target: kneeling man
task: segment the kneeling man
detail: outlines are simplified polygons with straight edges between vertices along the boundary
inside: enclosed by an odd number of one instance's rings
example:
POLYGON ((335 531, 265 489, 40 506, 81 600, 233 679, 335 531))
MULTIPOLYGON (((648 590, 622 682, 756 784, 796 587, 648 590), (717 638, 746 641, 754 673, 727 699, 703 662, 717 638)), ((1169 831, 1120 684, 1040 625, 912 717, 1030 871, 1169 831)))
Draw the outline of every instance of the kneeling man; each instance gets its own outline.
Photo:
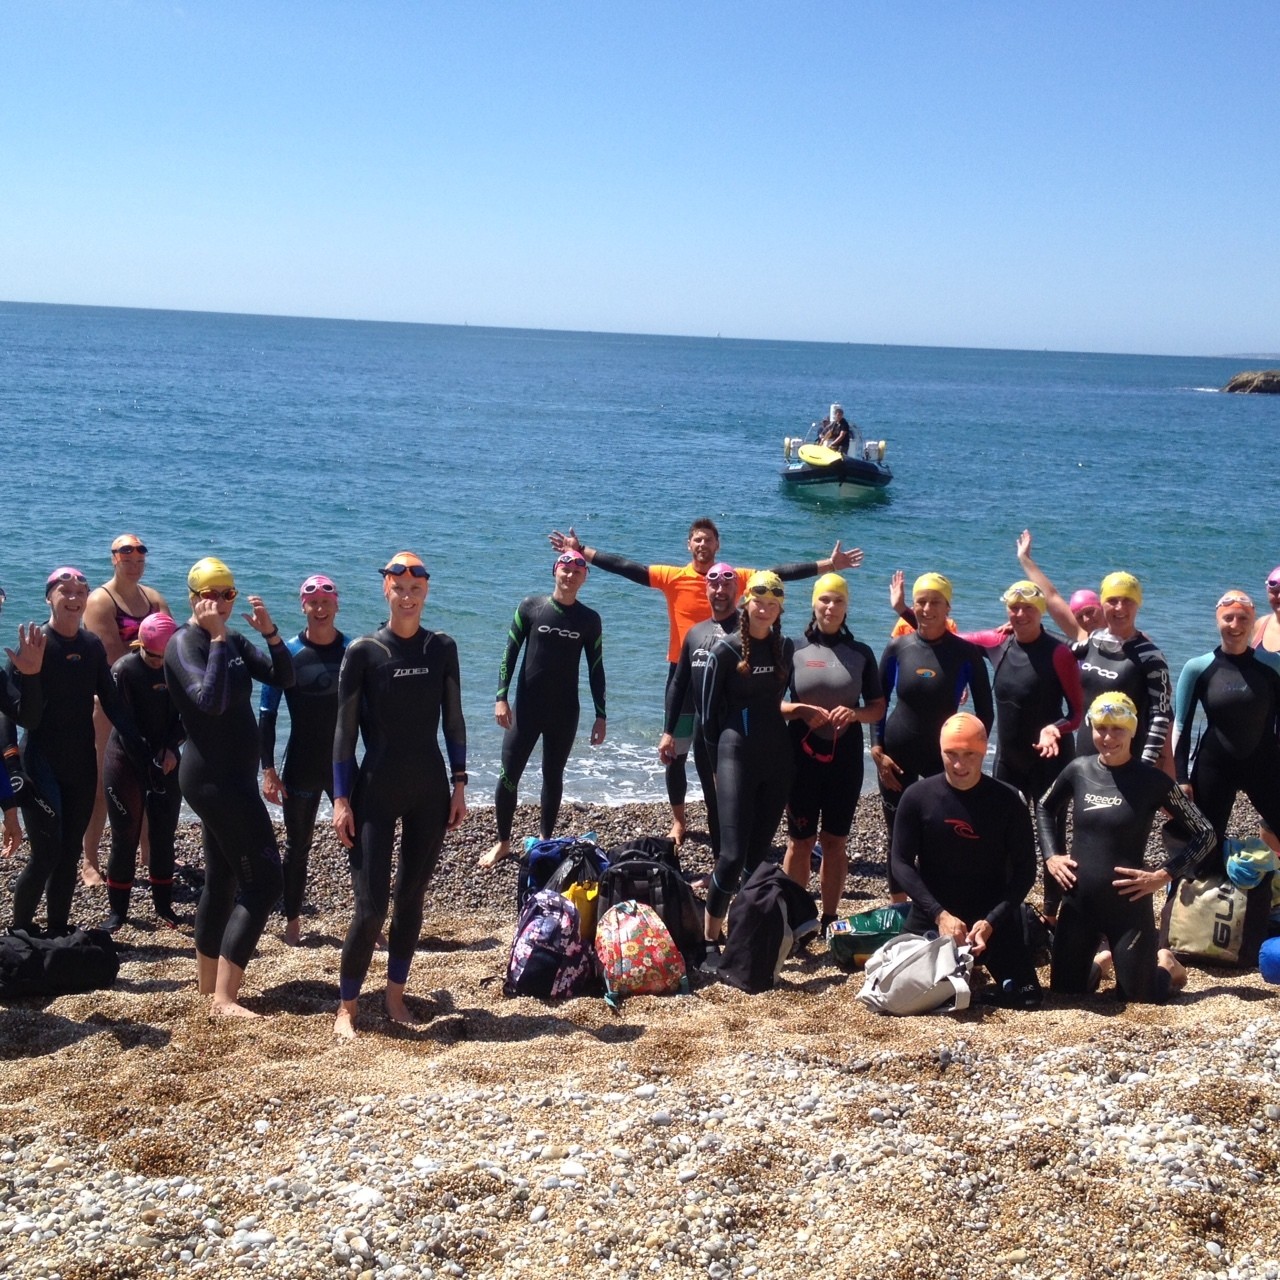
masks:
POLYGON ((904 927, 908 932, 938 932, 970 946, 975 959, 986 967, 999 986, 994 1001, 1014 1007, 1034 1008, 1040 1003, 1041 989, 1024 938, 1021 904, 1037 879, 1033 831, 1027 809, 1016 790, 981 773, 988 737, 980 719, 961 712, 946 720, 939 735, 945 773, 919 780, 908 787, 901 798, 894 830, 891 855, 893 880, 909 895, 912 905, 904 927))

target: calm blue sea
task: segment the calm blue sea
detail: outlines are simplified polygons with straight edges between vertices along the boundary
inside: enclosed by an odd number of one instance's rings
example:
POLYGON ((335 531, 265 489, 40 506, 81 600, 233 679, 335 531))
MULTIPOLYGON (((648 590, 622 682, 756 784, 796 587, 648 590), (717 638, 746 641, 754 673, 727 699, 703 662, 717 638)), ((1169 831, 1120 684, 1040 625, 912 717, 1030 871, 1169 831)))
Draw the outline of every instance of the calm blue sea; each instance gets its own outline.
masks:
MULTIPOLYGON (((3 426, 1 581, 10 594, 2 629, 43 613, 42 580, 54 564, 77 563, 96 584, 110 576, 108 544, 123 529, 138 532, 151 549, 147 579, 181 609, 186 568, 206 553, 226 559, 244 589, 263 594, 283 628, 299 625, 296 586, 310 572, 328 572, 342 587, 342 627, 357 635, 382 621, 379 566, 400 547, 420 550, 433 570, 427 624, 455 635, 461 651, 475 801, 492 792, 501 737, 491 718, 498 660, 514 604, 551 584, 548 530, 573 525, 587 542, 648 562, 684 563, 688 521, 706 513, 720 524, 726 558, 755 565, 825 555, 837 539, 866 551, 850 610, 855 631, 878 651, 892 621, 885 592, 891 571, 937 569, 953 578, 960 626, 991 625, 1003 615, 997 595, 1017 575, 1014 537, 1029 524, 1040 562, 1062 587, 1096 586, 1105 571, 1129 567, 1147 588, 1140 624, 1163 646, 1173 669, 1214 644, 1213 603, 1226 586, 1242 585, 1262 603, 1262 578, 1280 558, 1276 527, 1280 398, 1223 396, 1213 391, 1250 361, 630 336, 10 304, 0 304, 0 410, 3 426), (802 433, 837 398, 868 436, 886 439, 896 478, 886 494, 863 504, 783 492, 777 477, 783 436, 802 433)), ((582 597, 604 616, 609 692, 609 742, 592 751, 581 737, 566 784, 568 797, 610 802, 662 797, 655 752, 665 671, 666 617, 662 595, 595 571, 582 597)), ((788 618, 797 634, 808 617, 807 590, 793 590, 788 618)), ((524 798, 537 794, 532 766, 524 798)))

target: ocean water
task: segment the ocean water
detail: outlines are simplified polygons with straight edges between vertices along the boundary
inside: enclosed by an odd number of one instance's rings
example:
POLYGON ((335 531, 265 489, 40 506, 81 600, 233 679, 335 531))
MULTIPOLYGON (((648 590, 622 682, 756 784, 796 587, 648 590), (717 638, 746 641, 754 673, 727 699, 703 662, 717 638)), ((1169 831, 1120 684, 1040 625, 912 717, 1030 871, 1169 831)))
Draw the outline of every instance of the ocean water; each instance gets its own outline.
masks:
MULTIPOLYGON (((922 348, 589 334, 0 303, 0 420, 3 424, 1 581, 10 594, 2 628, 43 615, 42 580, 54 564, 75 563, 97 584, 110 576, 109 541, 122 530, 136 531, 151 548, 147 579, 182 614, 186 568, 207 553, 228 561, 242 589, 262 594, 284 630, 300 626, 296 587, 308 573, 327 572, 341 585, 343 630, 359 635, 382 622, 379 566, 398 548, 419 550, 433 571, 426 622, 455 636, 461 655, 474 801, 492 794, 501 736, 491 717, 498 662, 512 609, 525 594, 550 590, 549 530, 573 525, 586 542, 650 563, 685 563, 689 520, 708 514, 721 526, 724 558, 753 566, 823 556, 838 539, 866 553, 852 580, 851 626, 878 651, 892 623, 886 592, 891 571, 941 570, 953 579, 960 627, 991 625, 1003 615, 998 595, 1019 573, 1013 546, 1020 529, 1033 528, 1037 560, 1063 589, 1092 586, 1115 567, 1133 570, 1147 591, 1139 623, 1164 649, 1173 671, 1216 641, 1212 604, 1227 586, 1243 586, 1265 607, 1262 578, 1280 559, 1277 498, 1280 398, 1219 395, 1216 390, 1249 360, 922 348), (864 502, 787 492, 778 481, 783 436, 801 433, 837 399, 868 437, 885 438, 896 478, 887 491, 864 502)), ((581 732, 566 781, 566 797, 609 802, 662 797, 657 760, 667 625, 662 595, 595 570, 581 597, 603 615, 610 712, 608 742, 592 750, 581 732)), ((798 634, 809 615, 804 584, 792 588, 786 622, 798 634)), ((536 756, 521 791, 536 797, 536 756)))

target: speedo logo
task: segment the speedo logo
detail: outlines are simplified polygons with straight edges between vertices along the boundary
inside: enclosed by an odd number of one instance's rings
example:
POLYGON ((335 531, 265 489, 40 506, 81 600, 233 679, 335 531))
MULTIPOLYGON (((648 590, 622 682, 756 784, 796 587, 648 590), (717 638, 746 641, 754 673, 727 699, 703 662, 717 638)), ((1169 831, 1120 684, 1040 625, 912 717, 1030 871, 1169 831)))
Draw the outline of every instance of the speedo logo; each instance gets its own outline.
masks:
POLYGON ((536 628, 540 634, 553 634, 563 638, 574 639, 580 638, 580 633, 543 624, 536 628))
POLYGON ((1085 793, 1084 798, 1084 807, 1085 811, 1116 807, 1123 803, 1123 798, 1119 796, 1110 796, 1085 793))
POLYGON ((423 667, 421 668, 413 668, 397 669, 393 671, 393 678, 398 678, 427 675, 430 671, 430 667, 423 667))
POLYGON ((1081 664, 1081 670, 1094 672, 1105 679, 1113 680, 1117 678, 1119 673, 1115 670, 1111 670, 1086 662, 1081 664))

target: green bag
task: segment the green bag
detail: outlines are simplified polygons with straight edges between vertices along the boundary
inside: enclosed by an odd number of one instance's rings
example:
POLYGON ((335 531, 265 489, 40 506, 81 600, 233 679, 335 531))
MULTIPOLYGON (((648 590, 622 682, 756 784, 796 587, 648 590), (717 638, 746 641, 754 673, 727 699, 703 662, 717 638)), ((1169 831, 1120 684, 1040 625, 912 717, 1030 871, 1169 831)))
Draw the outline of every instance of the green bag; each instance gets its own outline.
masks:
POLYGON ((841 967, 852 970, 862 969, 868 957, 885 943, 902 932, 910 904, 901 903, 855 914, 846 919, 834 921, 828 931, 828 946, 832 957, 841 967))

